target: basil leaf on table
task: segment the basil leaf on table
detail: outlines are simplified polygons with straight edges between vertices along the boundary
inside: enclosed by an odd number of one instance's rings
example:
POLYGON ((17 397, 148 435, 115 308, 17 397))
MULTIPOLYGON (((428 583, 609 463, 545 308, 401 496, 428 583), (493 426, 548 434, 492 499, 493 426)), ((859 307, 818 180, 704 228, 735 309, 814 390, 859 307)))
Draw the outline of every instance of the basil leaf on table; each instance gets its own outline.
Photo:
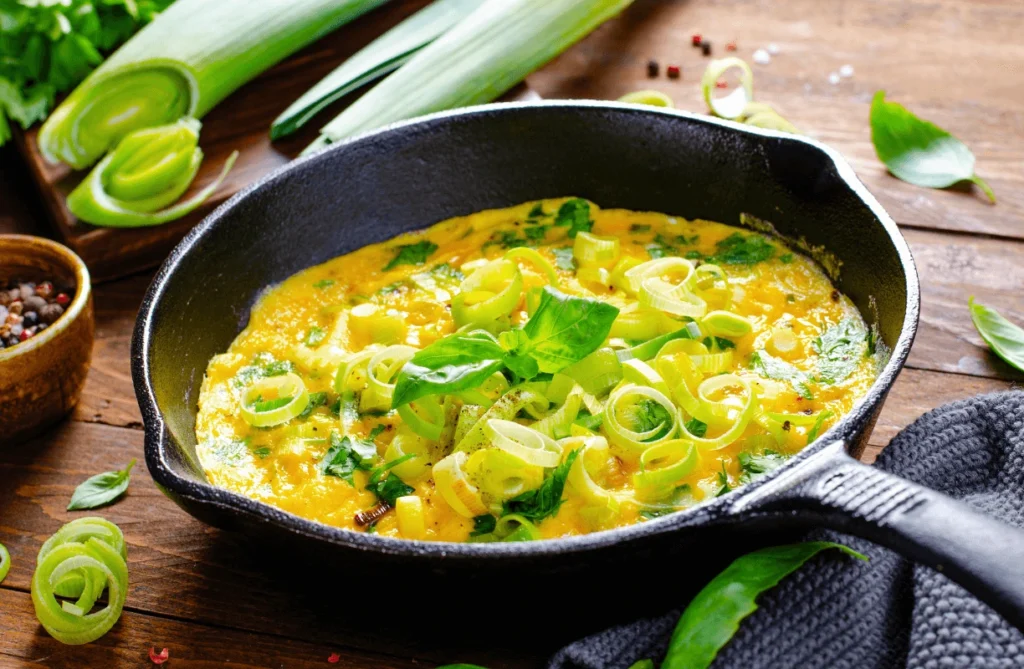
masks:
POLYGON ((123 470, 105 472, 91 477, 79 485, 75 490, 66 510, 80 510, 93 509, 113 502, 126 491, 130 481, 130 473, 137 460, 132 459, 123 470))
POLYGON ((493 336, 483 330, 467 333, 456 333, 435 342, 416 353, 403 367, 398 375, 392 401, 392 407, 396 408, 426 396, 471 389, 477 387, 493 374, 504 367, 503 359, 506 352, 493 336))
POLYGON ((1024 371, 1024 330, 1006 319, 994 309, 978 303, 971 297, 969 301, 969 307, 973 323, 983 339, 994 352, 1006 362, 1017 370, 1024 371))
POLYGON ((758 608, 755 600, 762 593, 773 587, 815 555, 826 549, 835 548, 853 557, 867 561, 867 557, 843 545, 830 542, 806 542, 762 549, 738 558, 698 593, 684 611, 672 635, 662 669, 703 669, 711 665, 716 656, 738 630, 740 622, 758 608))
POLYGON ((600 347, 608 335, 619 310, 612 305, 595 300, 568 296, 548 286, 544 288, 538 308, 523 328, 530 342, 515 352, 528 355, 537 361, 541 372, 556 373, 582 359, 600 347))
POLYGON ((992 188, 974 172, 975 157, 968 147, 948 132, 928 121, 921 119, 899 104, 885 101, 885 91, 878 91, 873 98, 870 114, 870 122, 874 147, 879 158, 893 175, 911 184, 933 188, 945 188, 963 181, 969 181, 978 185, 994 204, 996 199, 992 188))

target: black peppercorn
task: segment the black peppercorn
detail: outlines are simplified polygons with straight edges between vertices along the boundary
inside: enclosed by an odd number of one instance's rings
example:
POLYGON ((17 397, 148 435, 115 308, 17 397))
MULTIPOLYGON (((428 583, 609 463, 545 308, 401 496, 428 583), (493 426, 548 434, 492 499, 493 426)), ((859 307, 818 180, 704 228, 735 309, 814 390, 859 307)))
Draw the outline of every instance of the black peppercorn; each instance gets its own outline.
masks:
POLYGON ((712 46, 711 41, 703 40, 700 45, 702 52, 703 56, 710 56, 712 53, 712 46))
POLYGON ((649 78, 654 78, 658 76, 660 71, 660 66, 658 62, 652 59, 648 61, 647 66, 647 73, 649 78))

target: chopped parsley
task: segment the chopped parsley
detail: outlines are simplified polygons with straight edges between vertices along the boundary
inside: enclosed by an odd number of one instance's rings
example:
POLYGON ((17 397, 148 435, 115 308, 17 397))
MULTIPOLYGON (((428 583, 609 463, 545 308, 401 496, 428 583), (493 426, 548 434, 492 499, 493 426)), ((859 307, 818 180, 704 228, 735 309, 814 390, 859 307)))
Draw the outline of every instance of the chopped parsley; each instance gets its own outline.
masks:
POLYGON ((770 259, 775 255, 776 247, 770 244, 762 235, 746 235, 737 232, 716 243, 716 253, 707 259, 710 263, 732 265, 750 265, 770 259))
POLYGON ((491 235, 490 239, 483 244, 483 251, 492 246, 499 246, 504 250, 521 247, 529 246, 528 240, 524 237, 519 237, 516 231, 512 230, 498 231, 491 235))
POLYGON ((425 263, 428 257, 434 253, 439 247, 428 240, 423 240, 414 244, 398 246, 395 257, 382 269, 388 271, 396 267, 403 265, 421 265, 425 263))
POLYGON ((306 346, 313 348, 317 346, 323 342, 327 335, 326 331, 318 326, 313 326, 308 332, 305 341, 306 346))
POLYGON ((418 456, 410 453, 374 469, 371 473, 365 489, 374 493, 380 501, 390 506, 394 506, 398 498, 404 496, 412 494, 416 490, 403 482, 397 475, 390 471, 395 466, 418 456))
POLYGON ((574 422, 575 424, 592 431, 597 431, 603 423, 604 416, 603 412, 593 416, 586 408, 580 410, 574 422))
POLYGON ((637 224, 633 223, 635 224, 631 224, 629 231, 633 234, 643 233, 651 231, 651 226, 648 224, 637 224))
POLYGON ((779 257, 780 262, 784 264, 791 264, 794 260, 794 253, 787 253, 779 257))
POLYGON ((548 230, 550 226, 546 225, 537 225, 525 229, 524 234, 527 240, 534 242, 540 242, 544 241, 548 230))
POLYGON ((826 420, 832 417, 832 412, 827 410, 826 410, 819 413, 818 417, 812 427, 807 434, 807 444, 809 445, 816 440, 826 420))
POLYGON ((559 208, 554 225, 558 227, 569 227, 568 236, 571 238, 575 238, 579 231, 589 232, 592 230, 593 222, 590 216, 590 202, 579 198, 567 201, 559 208))
POLYGON ((535 219, 545 217, 549 214, 544 213, 543 205, 538 202, 531 210, 528 215, 528 219, 535 219))
POLYGON ((263 459, 269 456, 271 452, 271 449, 267 447, 262 447, 251 450, 253 454, 261 459, 263 459))
POLYGON ((470 534, 471 537, 476 537, 492 533, 496 527, 497 520, 493 515, 487 514, 473 517, 474 527, 470 534))
POLYGON ((808 374, 786 361, 775 357, 764 351, 755 351, 751 357, 751 368, 767 378, 789 382, 804 399, 812 400, 813 396, 807 384, 812 380, 808 374))
POLYGON ((691 434, 699 438, 703 438, 706 434, 708 425, 695 417, 691 417, 691 419, 685 423, 686 430, 691 434))
POLYGON ((819 357, 817 363, 819 376, 823 382, 835 383, 843 380, 850 376, 859 366, 861 359, 869 355, 869 331, 864 328, 854 319, 848 318, 827 330, 813 341, 813 346, 819 357))
POLYGON ((766 451, 761 454, 755 454, 748 452, 741 452, 738 457, 741 472, 740 482, 744 483, 750 483, 763 475, 776 469, 786 462, 787 458, 782 454, 772 451, 766 451))
POLYGON ((319 289, 324 289, 334 285, 336 282, 332 279, 324 279, 314 283, 312 287, 319 289))
MULTIPOLYGON (((679 256, 680 252, 679 245, 691 246, 699 242, 699 235, 695 235, 689 236, 680 234, 671 237, 658 233, 655 237, 652 243, 645 247, 652 259, 662 258, 668 256, 679 256)), ((702 254, 698 251, 692 250, 686 253, 688 258, 692 254, 696 254, 695 258, 701 258, 702 254)))
POLYGON ((334 476, 346 480, 349 484, 353 484, 353 475, 356 470, 369 471, 377 457, 377 449, 374 441, 386 427, 382 425, 378 425, 370 433, 366 439, 353 439, 347 436, 342 437, 337 430, 332 430, 329 440, 329 448, 320 463, 320 470, 325 475, 334 476))
POLYGON ((328 396, 327 392, 321 391, 319 392, 309 393, 309 402, 306 407, 296 418, 303 419, 307 418, 318 408, 326 404, 328 396))
POLYGON ((631 418, 636 432, 648 432, 654 430, 658 431, 648 440, 655 440, 663 437, 666 432, 671 429, 672 417, 668 410, 658 402, 650 399, 643 399, 632 406, 631 418))
POLYGON ((293 371, 295 366, 289 361, 277 361, 272 354, 264 352, 256 355, 251 364, 240 369, 236 375, 233 382, 234 386, 238 388, 244 387, 261 378, 284 375, 293 371))
POLYGON ((719 488, 715 495, 717 497, 723 496, 733 489, 730 483, 729 473, 726 471, 724 461, 721 467, 721 471, 717 473, 719 488))
POLYGON ((235 464, 239 462, 248 449, 249 445, 249 439, 242 440, 226 438, 215 438, 206 442, 205 445, 216 459, 221 462, 227 464, 235 464))
POLYGON ((730 349, 735 349, 736 345, 732 340, 719 337, 710 336, 705 338, 702 342, 710 351, 716 348, 723 351, 730 349))
POLYGON ((562 463, 558 465, 549 477, 545 479, 539 488, 525 492, 517 496, 503 502, 502 515, 518 514, 535 523, 539 522, 557 513, 563 501, 562 496, 567 478, 574 462, 579 454, 579 450, 573 450, 562 463))

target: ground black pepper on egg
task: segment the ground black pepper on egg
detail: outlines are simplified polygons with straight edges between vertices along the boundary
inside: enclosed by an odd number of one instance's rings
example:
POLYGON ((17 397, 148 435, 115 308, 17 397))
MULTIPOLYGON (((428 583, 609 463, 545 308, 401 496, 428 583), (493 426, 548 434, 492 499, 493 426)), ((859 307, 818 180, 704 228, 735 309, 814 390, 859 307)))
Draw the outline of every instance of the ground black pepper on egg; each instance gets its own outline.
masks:
POLYGON ((37 282, 22 280, 10 280, 0 286, 0 343, 0 349, 12 347, 31 338, 44 331, 62 315, 75 292, 75 287, 47 280, 37 282))

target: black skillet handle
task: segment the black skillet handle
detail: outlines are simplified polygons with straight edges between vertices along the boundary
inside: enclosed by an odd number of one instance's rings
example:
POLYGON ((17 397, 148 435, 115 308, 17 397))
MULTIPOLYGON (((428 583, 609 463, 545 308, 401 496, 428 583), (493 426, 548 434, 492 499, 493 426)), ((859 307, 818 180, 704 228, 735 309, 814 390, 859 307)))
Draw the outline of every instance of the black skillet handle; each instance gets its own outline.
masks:
POLYGON ((856 461, 847 454, 842 442, 836 442, 738 500, 732 511, 740 513, 781 512, 795 513, 800 520, 859 536, 894 550, 906 557, 943 573, 989 605, 1015 627, 1024 631, 1024 531, 987 516, 954 499, 856 461))

